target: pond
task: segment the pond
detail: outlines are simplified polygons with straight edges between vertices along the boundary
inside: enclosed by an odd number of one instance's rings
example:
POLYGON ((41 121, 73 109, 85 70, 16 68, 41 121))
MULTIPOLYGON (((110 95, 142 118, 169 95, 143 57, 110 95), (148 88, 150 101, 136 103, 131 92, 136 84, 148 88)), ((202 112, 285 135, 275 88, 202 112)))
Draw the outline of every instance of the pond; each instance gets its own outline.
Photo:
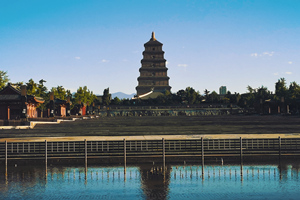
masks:
POLYGON ((299 187, 299 170, 300 162, 297 160, 291 160, 279 164, 275 162, 266 164, 254 163, 248 163, 243 165, 237 164, 229 164, 214 163, 203 166, 198 164, 188 163, 171 164, 167 165, 165 169, 159 165, 147 164, 139 164, 127 166, 125 171, 124 166, 99 166, 95 165, 86 167, 67 165, 50 165, 47 167, 18 164, 8 167, 6 175, 5 169, 1 168, 0 179, 0 199, 242 199, 299 199, 300 192, 299 187))

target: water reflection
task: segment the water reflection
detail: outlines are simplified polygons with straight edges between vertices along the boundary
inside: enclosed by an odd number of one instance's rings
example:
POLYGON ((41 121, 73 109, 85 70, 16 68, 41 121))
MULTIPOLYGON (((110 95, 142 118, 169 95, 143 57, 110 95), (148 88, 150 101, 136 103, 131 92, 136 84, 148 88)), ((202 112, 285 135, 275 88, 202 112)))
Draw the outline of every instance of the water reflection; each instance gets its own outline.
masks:
POLYGON ((152 165, 154 166, 140 166, 139 169, 141 176, 141 180, 142 188, 144 193, 147 197, 147 199, 163 199, 161 200, 167 199, 169 188, 168 189, 169 186, 170 176, 172 168, 168 167, 160 166, 156 166, 152 165))
POLYGON ((165 167, 158 165, 147 165, 127 166, 126 173, 123 166, 117 166, 113 167, 105 166, 74 167, 70 166, 66 167, 62 166, 48 166, 46 174, 44 166, 9 166, 6 174, 5 168, 1 168, 0 179, 0 199, 66 199, 132 199, 200 199, 235 199, 239 198, 248 199, 264 198, 271 199, 277 199, 281 198, 298 199, 299 193, 298 187, 299 179, 299 161, 294 161, 279 164, 277 163, 237 165, 239 164, 225 165, 170 165, 165 167))

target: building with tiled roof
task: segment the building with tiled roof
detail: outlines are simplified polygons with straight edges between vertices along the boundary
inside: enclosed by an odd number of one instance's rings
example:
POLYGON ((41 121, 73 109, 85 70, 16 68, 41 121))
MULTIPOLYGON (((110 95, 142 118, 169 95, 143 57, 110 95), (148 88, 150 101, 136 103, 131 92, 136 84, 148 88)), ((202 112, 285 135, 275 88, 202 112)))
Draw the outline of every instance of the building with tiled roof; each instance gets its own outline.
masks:
POLYGON ((0 119, 4 120, 17 119, 25 118, 29 117, 30 118, 34 118, 38 117, 38 113, 37 108, 39 104, 44 103, 44 99, 39 97, 36 97, 32 95, 27 95, 26 89, 25 85, 20 87, 20 89, 17 87, 9 83, 9 84, 0 91, 0 119))
POLYGON ((138 86, 136 87, 137 93, 137 99, 142 95, 143 99, 149 98, 146 94, 151 94, 151 98, 155 98, 160 94, 164 93, 165 91, 169 91, 172 89, 169 85, 169 77, 167 76, 167 72, 168 68, 166 66, 166 61, 164 58, 164 52, 162 49, 163 44, 158 41, 155 37, 154 31, 152 33, 152 37, 148 42, 144 44, 145 49, 143 52, 143 58, 141 61, 141 68, 139 69, 140 75, 137 80, 138 80, 138 86))

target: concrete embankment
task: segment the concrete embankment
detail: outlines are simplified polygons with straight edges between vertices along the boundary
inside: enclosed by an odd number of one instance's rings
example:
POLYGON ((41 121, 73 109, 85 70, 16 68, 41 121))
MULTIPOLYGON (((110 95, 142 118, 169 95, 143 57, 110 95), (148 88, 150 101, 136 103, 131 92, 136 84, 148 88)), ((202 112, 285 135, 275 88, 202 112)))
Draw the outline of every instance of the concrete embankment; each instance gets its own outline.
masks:
POLYGON ((83 117, 77 118, 79 117, 73 118, 67 118, 47 119, 47 118, 40 121, 38 120, 40 119, 35 119, 35 121, 28 121, 23 125, 19 125, 11 126, 13 125, 4 126, 0 126, 0 129, 4 129, 8 130, 13 129, 33 129, 36 125, 40 124, 40 125, 44 124, 49 125, 53 125, 60 124, 62 122, 72 122, 77 120, 88 119, 92 119, 100 116, 92 116, 88 117, 83 117))
POLYGON ((242 115, 231 115, 227 116, 169 116, 151 117, 147 116, 139 117, 102 117, 86 120, 79 119, 73 122, 67 122, 63 121, 59 124, 38 124, 32 129, 20 129, 0 130, 0 138, 44 137, 84 137, 89 136, 93 137, 106 136, 141 136, 145 137, 147 136, 166 135, 174 137, 174 135, 186 135, 190 137, 193 135, 216 135, 219 137, 226 137, 226 135, 237 135, 237 137, 247 137, 251 134, 265 135, 274 134, 276 138, 279 136, 275 134, 290 135, 298 136, 300 132, 300 118, 297 116, 282 116, 278 115, 272 116, 256 116, 252 115, 248 116, 242 115))

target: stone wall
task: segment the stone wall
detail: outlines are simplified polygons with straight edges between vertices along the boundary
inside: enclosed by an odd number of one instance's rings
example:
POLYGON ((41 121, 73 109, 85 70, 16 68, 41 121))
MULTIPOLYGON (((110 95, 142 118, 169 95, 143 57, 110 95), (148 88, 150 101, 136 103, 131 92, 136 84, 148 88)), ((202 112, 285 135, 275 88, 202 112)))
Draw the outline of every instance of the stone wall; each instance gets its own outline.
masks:
POLYGON ((227 108, 219 109, 215 109, 211 108, 213 109, 180 109, 176 110, 170 109, 126 109, 122 110, 118 109, 114 110, 99 111, 99 113, 98 113, 100 117, 105 117, 110 116, 108 117, 126 116, 130 117, 139 116, 197 116, 218 115, 224 115, 239 114, 243 114, 245 110, 239 109, 233 109, 227 108))

